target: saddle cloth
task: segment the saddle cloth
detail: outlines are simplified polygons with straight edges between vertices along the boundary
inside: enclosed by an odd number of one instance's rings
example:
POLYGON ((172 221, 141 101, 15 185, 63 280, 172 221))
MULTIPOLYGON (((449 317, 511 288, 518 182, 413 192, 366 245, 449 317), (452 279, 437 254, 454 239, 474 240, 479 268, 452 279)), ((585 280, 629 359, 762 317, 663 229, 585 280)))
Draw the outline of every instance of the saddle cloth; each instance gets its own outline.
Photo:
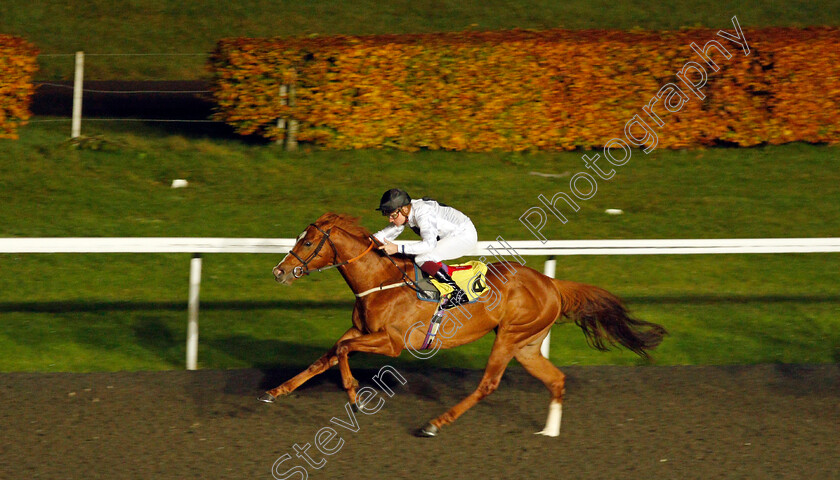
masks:
MULTIPOLYGON (((452 278, 461 289, 466 293, 470 303, 474 302, 490 289, 485 280, 487 265, 478 261, 470 261, 466 263, 450 266, 452 278)), ((453 288, 429 277, 415 264, 415 277, 422 292, 418 292, 417 297, 421 300, 438 302, 442 295, 448 295, 453 288)))

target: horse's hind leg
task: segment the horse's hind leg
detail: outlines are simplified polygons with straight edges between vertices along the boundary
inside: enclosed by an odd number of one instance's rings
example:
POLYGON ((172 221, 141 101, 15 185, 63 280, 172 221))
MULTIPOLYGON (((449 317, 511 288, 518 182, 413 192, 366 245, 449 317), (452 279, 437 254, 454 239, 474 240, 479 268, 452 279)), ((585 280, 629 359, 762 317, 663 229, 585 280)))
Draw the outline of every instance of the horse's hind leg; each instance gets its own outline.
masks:
POLYGON ((362 332, 353 327, 346 331, 334 346, 325 354, 312 364, 305 370, 276 388, 268 391, 259 398, 263 402, 271 403, 279 396, 289 394, 308 380, 313 377, 324 372, 339 362, 336 352, 338 346, 340 342, 361 336, 362 332))
POLYGON ((500 332, 495 341, 483 376, 476 390, 448 411, 435 419, 417 432, 418 436, 432 437, 437 435, 441 427, 453 422, 482 399, 496 390, 507 365, 513 357, 516 346, 504 340, 508 336, 500 332))
POLYGON ((547 359, 541 355, 540 345, 545 335, 541 335, 540 337, 527 345, 514 356, 531 375, 542 381, 551 393, 551 402, 549 408, 549 412, 545 428, 537 433, 548 436, 555 437, 559 435, 562 412, 562 402, 565 391, 565 375, 547 359))

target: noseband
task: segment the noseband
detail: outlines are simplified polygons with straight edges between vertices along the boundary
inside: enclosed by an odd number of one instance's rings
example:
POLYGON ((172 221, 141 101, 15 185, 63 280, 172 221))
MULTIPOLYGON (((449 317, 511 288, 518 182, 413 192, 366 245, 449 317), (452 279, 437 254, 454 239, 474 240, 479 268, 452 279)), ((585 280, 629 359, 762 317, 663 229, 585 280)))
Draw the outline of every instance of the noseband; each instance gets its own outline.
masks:
POLYGON ((309 225, 315 228, 322 234, 322 238, 311 255, 305 261, 292 251, 288 252, 303 264, 294 268, 292 273, 295 278, 299 278, 314 271, 320 272, 326 270, 346 265, 360 258, 371 250, 374 245, 373 240, 366 250, 359 255, 347 261, 343 262, 338 262, 338 251, 330 236, 332 228, 325 231, 313 223, 309 225), (334 253, 332 264, 319 268, 310 270, 307 264, 315 259, 327 241, 332 248, 334 253))

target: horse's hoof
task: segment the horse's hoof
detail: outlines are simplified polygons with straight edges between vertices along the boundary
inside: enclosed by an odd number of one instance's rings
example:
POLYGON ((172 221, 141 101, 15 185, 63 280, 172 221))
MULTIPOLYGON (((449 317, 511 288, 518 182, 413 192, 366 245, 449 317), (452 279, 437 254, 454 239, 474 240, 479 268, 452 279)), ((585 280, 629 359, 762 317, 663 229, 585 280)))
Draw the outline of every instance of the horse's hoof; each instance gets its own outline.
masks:
POLYGON ((360 411, 357 405, 358 404, 353 403, 352 402, 351 407, 352 412, 357 413, 360 411))
POLYGON ((428 438, 437 436, 440 430, 440 428, 430 423, 429 423, 415 433, 416 436, 421 437, 428 438))
POLYGON ((257 398, 260 401, 266 403, 273 403, 276 399, 276 397, 267 392, 257 398))

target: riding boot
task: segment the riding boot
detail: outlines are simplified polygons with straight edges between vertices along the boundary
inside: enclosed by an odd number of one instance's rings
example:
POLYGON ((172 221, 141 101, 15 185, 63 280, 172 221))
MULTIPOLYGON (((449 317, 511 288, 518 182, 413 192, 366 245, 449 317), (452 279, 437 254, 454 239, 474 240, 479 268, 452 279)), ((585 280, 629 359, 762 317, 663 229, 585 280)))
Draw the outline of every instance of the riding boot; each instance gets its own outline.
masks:
POLYGON ((446 271, 444 266, 434 274, 434 278, 440 282, 450 286, 454 290, 446 297, 446 301, 442 303, 442 309, 448 309, 468 303, 469 299, 467 295, 456 283, 446 271))

